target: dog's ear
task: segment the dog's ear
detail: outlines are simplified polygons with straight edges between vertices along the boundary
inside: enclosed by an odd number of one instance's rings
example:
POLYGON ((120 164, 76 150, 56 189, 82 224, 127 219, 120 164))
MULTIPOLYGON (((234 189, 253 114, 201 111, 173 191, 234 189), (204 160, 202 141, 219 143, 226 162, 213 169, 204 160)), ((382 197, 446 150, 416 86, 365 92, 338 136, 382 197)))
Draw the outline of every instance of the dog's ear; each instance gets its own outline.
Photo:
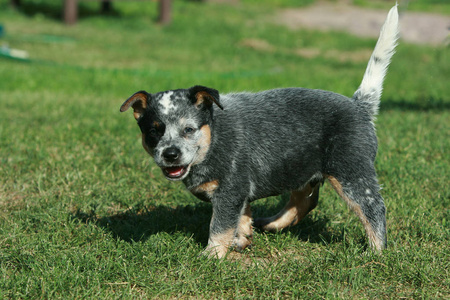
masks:
POLYGON ((123 112, 129 109, 130 105, 134 110, 133 114, 136 120, 138 120, 144 113, 148 105, 148 101, 149 95, 146 91, 140 91, 135 93, 125 101, 122 105, 119 112, 123 112))
POLYGON ((203 104, 207 107, 211 107, 214 102, 220 109, 224 109, 220 102, 220 96, 218 91, 214 89, 202 86, 194 86, 189 89, 189 93, 188 96, 192 101, 196 107, 198 107, 202 104, 203 104))

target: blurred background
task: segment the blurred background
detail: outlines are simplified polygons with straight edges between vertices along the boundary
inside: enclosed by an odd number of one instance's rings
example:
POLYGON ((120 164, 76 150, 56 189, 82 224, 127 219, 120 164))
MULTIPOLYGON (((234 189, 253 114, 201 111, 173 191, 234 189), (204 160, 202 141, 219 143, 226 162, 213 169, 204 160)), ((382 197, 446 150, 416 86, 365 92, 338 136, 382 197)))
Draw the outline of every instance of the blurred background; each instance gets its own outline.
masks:
MULTIPOLYGON (((58 91, 84 97, 98 93, 121 99, 137 89, 147 89, 151 92, 197 84, 210 85, 224 92, 245 89, 256 90, 288 86, 300 86, 325 89, 351 95, 358 85, 387 10, 393 5, 393 1, 339 1, 289 0, 267 1, 245 0, 199 1, 177 0, 168 1, 122 0, 113 1, 79 0, 0 0, 2 60, 3 78, 1 82, 3 92, 24 91, 58 91), (8 56, 28 62, 22 64, 4 59, 8 56)), ((444 78, 448 73, 448 58, 445 53, 448 48, 448 36, 450 5, 444 0, 400 1, 403 40, 399 47, 400 55, 396 56, 391 71, 403 74, 389 79, 391 84, 386 85, 386 98, 423 105, 439 105, 449 93, 444 78), (404 46, 408 43, 416 46, 404 46)))

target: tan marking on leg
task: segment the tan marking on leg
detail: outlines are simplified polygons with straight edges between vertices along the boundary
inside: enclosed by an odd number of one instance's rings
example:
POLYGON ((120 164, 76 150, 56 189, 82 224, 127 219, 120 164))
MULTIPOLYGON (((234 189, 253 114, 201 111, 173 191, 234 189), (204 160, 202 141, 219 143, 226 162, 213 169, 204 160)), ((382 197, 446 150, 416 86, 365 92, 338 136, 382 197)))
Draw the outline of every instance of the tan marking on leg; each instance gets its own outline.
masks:
POLYGON ((286 205, 278 214, 271 217, 266 218, 258 219, 258 223, 262 225, 261 228, 268 231, 278 231, 286 227, 295 225, 308 214, 311 210, 315 208, 317 204, 317 194, 321 184, 317 184, 313 189, 309 183, 300 191, 292 191, 289 202, 286 205))
POLYGON ((223 258, 226 254, 233 241, 234 234, 236 229, 230 229, 222 233, 216 234, 211 234, 206 249, 202 252, 209 257, 219 258, 223 258))
POLYGON ((351 199, 347 197, 343 191, 342 186, 336 178, 332 176, 327 176, 328 179, 333 187, 339 195, 356 214, 361 221, 364 227, 370 243, 371 247, 379 251, 383 250, 383 242, 376 234, 373 229, 371 225, 362 211, 360 205, 351 199))
POLYGON ((241 216, 238 227, 236 236, 234 239, 233 243, 236 247, 237 250, 242 250, 249 246, 251 244, 252 240, 253 229, 252 226, 252 219, 250 205, 246 204, 243 215, 241 216))
POLYGON ((197 144, 199 148, 197 152, 197 157, 193 163, 191 164, 194 165, 201 163, 205 158, 208 151, 210 147, 211 141, 211 130, 210 126, 206 124, 207 125, 204 125, 200 128, 201 136, 198 141, 197 144))

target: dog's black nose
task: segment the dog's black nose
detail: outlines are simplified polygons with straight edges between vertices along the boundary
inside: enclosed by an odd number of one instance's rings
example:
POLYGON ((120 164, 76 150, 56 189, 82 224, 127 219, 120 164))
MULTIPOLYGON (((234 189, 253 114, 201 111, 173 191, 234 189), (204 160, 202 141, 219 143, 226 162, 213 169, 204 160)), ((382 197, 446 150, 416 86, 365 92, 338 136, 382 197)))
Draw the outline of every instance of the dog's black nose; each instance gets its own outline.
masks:
POLYGON ((177 147, 170 147, 165 150, 164 149, 163 155, 164 159, 168 162, 172 162, 176 161, 179 157, 181 152, 177 147))

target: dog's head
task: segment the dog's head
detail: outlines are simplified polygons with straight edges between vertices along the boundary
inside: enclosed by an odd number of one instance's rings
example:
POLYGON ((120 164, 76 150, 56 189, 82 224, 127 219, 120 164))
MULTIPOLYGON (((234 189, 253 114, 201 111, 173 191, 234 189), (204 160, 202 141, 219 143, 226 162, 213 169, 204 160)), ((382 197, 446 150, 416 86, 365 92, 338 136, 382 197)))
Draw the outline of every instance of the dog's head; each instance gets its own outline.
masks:
POLYGON ((201 163, 205 158, 211 145, 211 131, 214 103, 223 110, 220 103, 218 91, 213 89, 201 86, 195 86, 191 88, 167 91, 154 94, 150 94, 144 91, 137 92, 124 102, 120 109, 121 113, 132 107, 134 111, 134 116, 137 121, 142 133, 142 143, 144 148, 154 159, 156 163, 162 170, 168 180, 182 180, 187 176, 192 166, 201 163))

